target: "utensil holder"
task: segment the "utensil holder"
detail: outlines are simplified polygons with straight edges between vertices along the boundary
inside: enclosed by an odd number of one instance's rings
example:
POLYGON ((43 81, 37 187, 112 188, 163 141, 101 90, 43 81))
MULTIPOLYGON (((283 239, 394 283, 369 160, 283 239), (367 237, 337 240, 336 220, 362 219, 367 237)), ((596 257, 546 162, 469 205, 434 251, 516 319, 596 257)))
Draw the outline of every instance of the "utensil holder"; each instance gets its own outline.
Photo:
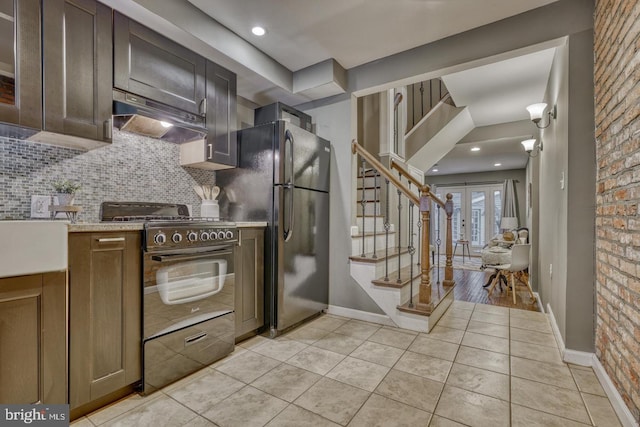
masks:
POLYGON ((201 206, 201 217, 206 218, 219 219, 219 206, 217 200, 203 200, 201 206))

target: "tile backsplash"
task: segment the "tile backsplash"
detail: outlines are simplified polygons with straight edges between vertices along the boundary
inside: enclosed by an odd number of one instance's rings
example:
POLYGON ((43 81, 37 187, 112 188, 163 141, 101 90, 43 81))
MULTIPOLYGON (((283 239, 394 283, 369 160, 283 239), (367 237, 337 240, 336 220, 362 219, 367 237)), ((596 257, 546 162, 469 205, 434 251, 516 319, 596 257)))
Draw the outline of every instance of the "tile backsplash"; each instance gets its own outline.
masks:
POLYGON ((194 184, 215 184, 215 172, 179 166, 179 145, 120 131, 114 129, 113 144, 89 152, 6 138, 0 135, 0 220, 30 219, 31 195, 49 195, 53 193, 52 182, 67 179, 80 183, 83 187, 76 193, 75 204, 84 210, 78 214, 78 222, 99 222, 99 204, 104 201, 140 201, 192 204, 194 215, 199 215, 200 200, 193 190, 194 184))

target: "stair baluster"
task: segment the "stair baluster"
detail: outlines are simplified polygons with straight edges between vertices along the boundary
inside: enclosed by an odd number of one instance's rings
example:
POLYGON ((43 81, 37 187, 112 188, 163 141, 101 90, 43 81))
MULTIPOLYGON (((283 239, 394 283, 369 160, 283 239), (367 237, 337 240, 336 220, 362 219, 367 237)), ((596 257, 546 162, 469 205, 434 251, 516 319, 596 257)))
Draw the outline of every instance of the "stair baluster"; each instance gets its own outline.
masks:
POLYGON ((437 226, 436 233, 437 255, 437 283, 439 286, 440 282, 440 247, 441 243, 440 232, 440 219, 439 221, 440 213, 440 209, 441 209, 440 205, 437 205, 437 212, 436 216, 437 226))
POLYGON ((409 230, 409 234, 408 251, 410 255, 410 273, 409 277, 410 287, 410 297, 408 307, 412 308, 414 307, 413 300, 413 279, 414 255, 415 251, 414 242, 413 228, 414 220, 413 222, 414 214, 414 206, 413 202, 409 200, 409 223, 410 225, 409 230))
POLYGON ((378 202, 379 198, 378 191, 378 172, 374 170, 374 186, 373 195, 374 193, 373 200, 373 225, 374 223, 373 232, 373 253, 372 258, 377 259, 376 249, 377 231, 376 223, 377 215, 378 202))
POLYGON ((364 259, 366 250, 365 247, 365 211, 366 203, 365 186, 366 188, 365 181, 365 159, 362 157, 361 164, 362 191, 361 201, 360 202, 362 209, 362 231, 361 229, 362 237, 362 253, 361 255, 364 259))
MULTIPOLYGON (((398 200, 398 214, 397 219, 398 225, 397 236, 398 240, 397 245, 398 266, 397 277, 397 283, 401 283, 400 273, 401 261, 401 242, 402 230, 401 226, 402 222, 401 220, 402 202, 402 193, 400 189, 397 190, 398 200)), ((402 182, 402 174, 398 173, 399 177, 399 181, 402 182)))
POLYGON ((389 180, 385 178, 385 216, 384 220, 385 238, 385 275, 384 280, 388 282, 389 281, 388 268, 389 255, 388 251, 389 245, 389 232, 390 228, 389 213, 389 180))
MULTIPOLYGON (((418 234, 418 241, 422 241, 422 222, 420 218, 419 217, 417 222, 418 234)), ((421 245, 418 245, 417 250, 418 250, 417 265, 419 266, 421 263, 421 245)))

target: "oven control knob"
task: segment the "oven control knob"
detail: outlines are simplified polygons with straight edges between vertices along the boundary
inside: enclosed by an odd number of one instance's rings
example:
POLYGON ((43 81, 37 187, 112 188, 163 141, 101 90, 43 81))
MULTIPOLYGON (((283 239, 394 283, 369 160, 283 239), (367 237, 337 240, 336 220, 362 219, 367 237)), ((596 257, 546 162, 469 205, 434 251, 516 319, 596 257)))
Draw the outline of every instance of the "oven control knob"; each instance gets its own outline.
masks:
POLYGON ((190 242, 194 242, 198 240, 198 236, 196 232, 190 231, 187 236, 188 241, 190 242))
POLYGON ((182 235, 177 232, 175 232, 172 236, 172 241, 175 243, 179 243, 181 242, 183 238, 182 235))
POLYGON ((225 233, 224 231, 220 231, 216 233, 217 235, 217 239, 220 240, 224 240, 225 238, 225 233))
POLYGON ((154 239, 154 243, 160 245, 164 244, 166 241, 166 234, 162 232, 159 232, 155 234, 154 239))
POLYGON ((231 231, 227 231, 225 232, 225 236, 227 239, 231 239, 235 236, 233 236, 233 232, 231 231))
POLYGON ((217 233, 214 231, 210 231, 209 235, 211 240, 217 240, 218 238, 217 233))
POLYGON ((210 236, 207 232, 204 231, 200 233, 200 239, 201 241, 205 241, 209 240, 210 236))

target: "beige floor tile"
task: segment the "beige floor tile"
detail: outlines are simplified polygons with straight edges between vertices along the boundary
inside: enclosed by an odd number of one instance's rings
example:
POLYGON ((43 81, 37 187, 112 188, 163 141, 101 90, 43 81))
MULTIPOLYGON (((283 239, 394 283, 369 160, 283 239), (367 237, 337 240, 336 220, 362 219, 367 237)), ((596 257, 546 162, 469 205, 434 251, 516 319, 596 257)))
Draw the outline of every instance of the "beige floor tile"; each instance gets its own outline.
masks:
POLYGON ((524 406, 576 421, 586 423, 590 423, 589 417, 579 392, 550 385, 540 383, 516 377, 511 377, 511 399, 512 403, 524 406))
POLYGON ((516 328, 511 328, 510 335, 511 339, 517 341, 521 341, 525 342, 549 347, 553 347, 557 348, 557 344, 554 336, 550 333, 546 333, 516 328))
POLYGON ((241 342, 236 345, 239 346, 245 349, 251 349, 269 340, 270 339, 260 335, 256 335, 241 342))
POLYGON ((476 304, 471 302, 465 301, 456 300, 452 302, 451 307, 453 308, 469 310, 473 310, 475 308, 476 304))
POLYGON ((509 316, 510 311, 510 307, 506 307, 484 304, 476 304, 474 311, 479 312, 504 316, 509 316))
POLYGON ((359 388, 355 387, 327 378, 323 378, 308 390, 294 402, 296 405, 322 416, 334 422, 345 425, 349 422, 369 397, 370 393, 359 388))
POLYGON ((414 426, 427 425, 432 414, 373 393, 367 401, 349 424, 349 427, 382 427, 405 426, 414 426))
POLYGON ((371 362, 391 368, 397 362, 404 352, 402 349, 369 341, 365 341, 364 343, 351 353, 350 357, 353 357, 371 362))
POLYGON ((531 330, 546 333, 552 333, 551 326, 546 318, 538 320, 534 320, 526 318, 516 317, 512 316, 510 320, 510 326, 522 329, 531 330))
POLYGON ((475 333, 503 338, 509 338, 509 327, 504 325, 500 325, 472 320, 468 323, 467 331, 475 333))
POLYGON ((121 427, 130 426, 134 427, 143 426, 163 425, 168 426, 170 425, 175 426, 184 425, 198 415, 164 394, 159 394, 156 398, 152 399, 105 423, 104 426, 117 426, 121 427))
POLYGON ((470 332, 466 332, 462 341, 462 345, 505 354, 509 354, 509 340, 505 338, 495 337, 470 332))
POLYGON ((291 404, 266 425, 268 427, 299 427, 303 426, 314 427, 338 427, 339 425, 321 416, 295 405, 291 404))
POLYGON ((239 356, 230 360, 227 362, 216 367, 216 370, 248 384, 280 364, 280 362, 274 359, 255 353, 251 351, 247 351, 239 356))
POLYGON ((611 404, 606 397, 599 396, 583 393, 582 395, 586 405, 587 409, 592 421, 595 426, 610 427, 617 427, 621 425, 611 404))
POLYGON ((142 396, 137 394, 133 394, 104 407, 89 414, 87 417, 95 426, 100 425, 119 416, 124 413, 145 403, 160 397, 157 393, 146 396, 142 396))
POLYGON ((566 365, 562 365, 536 361, 512 356, 511 359, 511 375, 513 376, 527 379, 573 390, 577 390, 577 386, 569 369, 566 365))
POLYGON ((382 395, 389 398, 432 413, 445 384, 439 382, 404 372, 392 369, 376 389, 375 393, 382 395))
POLYGON ((472 320, 500 325, 509 326, 509 315, 489 313, 474 311, 471 317, 471 321, 472 320))
POLYGON ((363 360, 348 356, 327 374, 326 377, 363 389, 370 392, 376 388, 390 370, 390 368, 363 360))
POLYGON ((562 358, 558 349, 525 342, 512 340, 510 344, 511 346, 511 354, 514 356, 550 363, 564 365, 562 358))
POLYGON ((436 408, 435 414, 465 424, 480 427, 488 427, 509 426, 510 422, 509 417, 509 403, 498 399, 446 385, 436 408))
POLYGON ((322 329, 329 331, 333 331, 344 324, 348 322, 349 319, 330 316, 324 315, 315 319, 308 323, 308 325, 315 328, 322 329))
POLYGON ((323 376, 336 366, 339 362, 345 358, 344 355, 312 346, 305 349, 290 358, 286 363, 323 376))
POLYGON ((429 337, 435 339, 452 343, 456 344, 460 344, 461 341, 464 334, 464 331, 459 330, 436 325, 429 333, 429 337))
POLYGON ((588 424, 581 423, 546 413, 538 411, 518 405, 512 404, 511 408, 512 424, 513 427, 583 427, 588 424))
POLYGON ((289 365, 285 363, 273 369, 266 374, 252 382, 251 386, 288 402, 292 402, 319 380, 321 376, 303 369, 289 365))
POLYGON ((509 375, 502 374, 461 364, 454 363, 446 382, 446 384, 467 390, 508 401, 510 392, 509 387, 509 375))
POLYGON ((414 340, 417 335, 403 332, 399 330, 394 330, 387 328, 381 328, 368 338, 369 342, 370 341, 395 347, 405 350, 409 347, 414 340))
MULTIPOLYGON (((245 348, 239 346, 235 346, 234 350, 232 353, 208 366, 208 368, 213 369, 247 352, 248 350, 245 348)), ((265 337, 260 337, 263 338, 265 337)))
POLYGON ((313 344, 313 346, 321 348, 345 355, 348 355, 364 342, 363 340, 332 332, 313 344))
POLYGON ((504 374, 510 374, 510 360, 508 355, 489 351, 471 347, 462 346, 461 345, 456 357, 455 362, 504 374))
POLYGON ((526 310, 520 309, 510 308, 510 318, 521 318, 540 321, 544 319, 548 319, 547 315, 544 313, 536 311, 526 310))
POLYGON ((466 427, 465 425, 436 415, 433 415, 431 421, 429 425, 429 427, 466 427))
POLYGON ((243 388, 246 384, 220 372, 214 371, 210 371, 205 375, 201 376, 181 386, 163 390, 164 392, 177 401, 198 413, 203 413, 220 401, 243 388))
POLYGON ((602 396, 607 396, 599 381, 597 377, 591 368, 587 369, 583 369, 577 368, 571 366, 570 369, 572 373, 579 390, 584 393, 587 393, 602 396))
POLYGON ((467 319, 452 316, 447 314, 441 317, 437 324, 437 325, 455 329, 466 330, 469 320, 467 319))
POLYGON ((181 427, 219 427, 214 424, 214 423, 203 417, 198 415, 194 418, 186 423, 181 427))
POLYGON ((280 339, 273 339, 253 348, 252 351, 253 351, 280 361, 285 361, 294 355, 308 347, 308 345, 297 341, 282 338, 280 339))
POLYGON ((95 425, 86 417, 81 417, 70 423, 71 426, 76 427, 92 427, 95 425))
POLYGON ((437 381, 444 382, 452 365, 452 362, 421 354, 407 351, 396 364, 394 368, 401 371, 417 375, 437 381))
POLYGON ((337 328, 334 332, 352 337, 357 339, 366 340, 382 327, 381 326, 372 324, 366 322, 362 322, 354 320, 350 320, 350 321, 337 328))
POLYGON ((262 426, 266 424, 288 406, 288 403, 257 389, 250 386, 246 386, 226 399, 218 403, 208 411, 201 415, 218 425, 226 427, 231 427, 262 426))
POLYGON ((471 318, 473 312, 474 311, 465 309, 452 307, 448 309, 444 314, 453 317, 460 318, 468 320, 471 318))
POLYGON ((304 344, 310 345, 314 343, 325 336, 331 332, 324 329, 316 328, 311 325, 305 325, 294 330, 286 334, 286 338, 300 342, 304 344))
POLYGON ((410 351, 450 361, 454 360, 458 351, 459 345, 438 340, 432 338, 428 335, 424 334, 420 334, 409 348, 410 351))

